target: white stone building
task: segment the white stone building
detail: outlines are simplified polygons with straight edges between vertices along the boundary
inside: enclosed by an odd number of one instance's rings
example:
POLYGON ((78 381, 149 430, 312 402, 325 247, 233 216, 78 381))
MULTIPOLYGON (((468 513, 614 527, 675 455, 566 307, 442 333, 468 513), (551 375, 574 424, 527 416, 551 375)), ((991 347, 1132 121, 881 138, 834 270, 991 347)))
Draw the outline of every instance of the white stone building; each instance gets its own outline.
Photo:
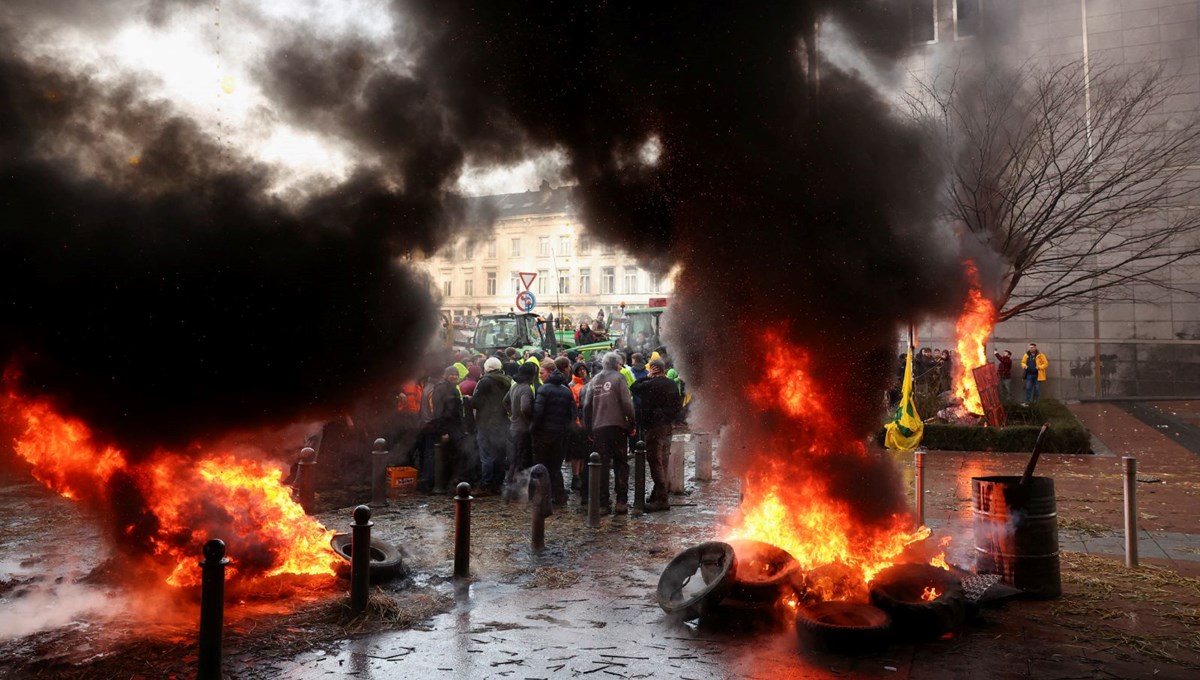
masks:
POLYGON ((670 276, 648 270, 614 244, 597 241, 585 229, 572 202, 571 187, 552 188, 545 184, 542 190, 469 199, 495 217, 494 228, 474 230, 419 262, 427 269, 444 310, 460 319, 480 314, 516 311, 516 296, 524 290, 520 272, 536 273, 530 289, 537 301, 536 311, 577 322, 595 318, 601 309, 609 320, 620 311, 622 303, 630 307, 646 307, 653 298, 669 298, 673 287, 670 276))

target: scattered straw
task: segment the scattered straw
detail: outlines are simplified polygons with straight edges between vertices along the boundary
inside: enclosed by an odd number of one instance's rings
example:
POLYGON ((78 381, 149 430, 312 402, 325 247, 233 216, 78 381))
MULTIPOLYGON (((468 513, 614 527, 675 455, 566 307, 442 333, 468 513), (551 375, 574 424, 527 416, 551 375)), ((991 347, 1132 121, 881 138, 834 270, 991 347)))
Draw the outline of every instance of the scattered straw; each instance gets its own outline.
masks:
POLYGON ((581 576, 575 571, 552 567, 539 567, 534 572, 533 577, 525 586, 526 588, 557 589, 568 588, 577 584, 581 576))
POLYGON ((1097 537, 1113 535, 1116 532, 1112 528, 1102 524, 1084 519, 1068 518, 1059 517, 1058 522, 1058 527, 1060 531, 1070 531, 1084 534, 1090 536, 1097 537))
POLYGON ((1200 593, 1200 579, 1182 576, 1170 569, 1153 565, 1143 565, 1131 570, 1115 560, 1079 553, 1063 552, 1061 556, 1062 581, 1070 587, 1067 594, 1051 610, 1058 624, 1075 632, 1075 639, 1080 642, 1109 643, 1108 651, 1120 658, 1133 659, 1150 657, 1192 668, 1200 668, 1200 609, 1190 604, 1200 593))

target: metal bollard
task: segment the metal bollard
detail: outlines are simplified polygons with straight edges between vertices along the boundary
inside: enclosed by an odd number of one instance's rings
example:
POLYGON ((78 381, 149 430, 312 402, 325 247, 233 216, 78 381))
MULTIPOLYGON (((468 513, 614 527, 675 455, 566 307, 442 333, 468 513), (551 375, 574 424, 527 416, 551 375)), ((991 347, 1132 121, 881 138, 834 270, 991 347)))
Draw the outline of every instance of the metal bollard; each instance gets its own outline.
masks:
POLYGON ((634 509, 643 513, 645 509, 646 487, 646 441, 640 440, 635 443, 634 488, 634 509))
POLYGON ((683 441, 671 440, 670 451, 668 465, 668 488, 671 493, 677 495, 682 495, 685 491, 684 481, 685 471, 685 466, 683 441))
POLYGON ((358 505, 353 512, 351 554, 351 611, 356 614, 365 611, 369 598, 369 585, 371 529, 374 523, 370 521, 371 511, 367 505, 358 505))
POLYGON ((1137 459, 1133 457, 1123 457, 1125 475, 1124 480, 1125 563, 1128 568, 1138 567, 1138 538, 1136 493, 1137 459))
POLYGON ((695 439, 696 453, 695 451, 696 463, 696 468, 695 479, 699 481, 711 481, 713 474, 713 462, 712 435, 705 433, 698 435, 695 439))
POLYGON ((444 494, 448 492, 447 483, 447 474, 445 462, 445 444, 439 440, 434 446, 433 462, 434 472, 434 480, 433 493, 438 494, 444 494))
POLYGON ((304 447, 301 452, 297 470, 296 489, 299 503, 307 514, 312 514, 315 502, 315 480, 316 451, 310 447, 304 447))
POLYGON ((598 528, 600 524, 600 496, 605 491, 601 486, 602 479, 601 468, 601 455, 597 452, 592 452, 589 457, 588 467, 589 485, 587 520, 587 526, 591 528, 598 528))
POLYGON ((223 675, 221 670, 222 662, 223 615, 225 583, 225 568, 229 561, 225 556, 227 547, 220 539, 211 539, 204 545, 202 551, 204 559, 198 563, 202 570, 202 582, 198 652, 198 680, 220 680, 223 675))
POLYGON ((387 507, 389 503, 387 499, 387 480, 386 459, 388 455, 386 439, 379 438, 374 441, 374 447, 371 453, 372 465, 372 500, 369 507, 376 508, 387 507))
POLYGON ((916 527, 924 526, 924 482, 923 478, 924 462, 925 453, 922 450, 915 452, 915 515, 916 527))
POLYGON ((473 498, 470 494, 470 483, 462 482, 457 485, 455 522, 454 573, 455 578, 465 578, 469 576, 470 546, 471 502, 473 498))
POLYGON ((545 516, 541 511, 543 490, 541 480, 534 478, 529 482, 532 520, 531 543, 533 552, 539 552, 544 549, 545 533, 545 516))

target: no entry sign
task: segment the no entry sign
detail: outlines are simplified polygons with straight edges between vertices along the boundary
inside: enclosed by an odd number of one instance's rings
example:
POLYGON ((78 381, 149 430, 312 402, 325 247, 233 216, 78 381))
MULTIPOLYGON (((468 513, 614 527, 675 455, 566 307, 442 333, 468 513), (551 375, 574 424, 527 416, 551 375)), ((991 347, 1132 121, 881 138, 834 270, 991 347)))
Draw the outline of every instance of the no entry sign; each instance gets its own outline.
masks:
POLYGON ((536 299, 533 293, 527 290, 520 293, 516 296, 516 307, 523 312, 529 312, 536 306, 536 299))

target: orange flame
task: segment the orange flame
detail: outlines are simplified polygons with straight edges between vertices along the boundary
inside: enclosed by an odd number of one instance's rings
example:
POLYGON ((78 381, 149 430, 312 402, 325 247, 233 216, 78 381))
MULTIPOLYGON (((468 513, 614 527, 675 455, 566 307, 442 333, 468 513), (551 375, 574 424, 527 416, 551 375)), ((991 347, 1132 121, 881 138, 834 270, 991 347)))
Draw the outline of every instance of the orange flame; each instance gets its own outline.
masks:
POLYGON ((33 465, 33 476, 62 496, 108 509, 119 503, 124 507, 143 500, 146 507, 135 513, 123 513, 118 531, 127 542, 146 548, 169 573, 165 582, 175 586, 198 585, 201 576, 197 564, 203 543, 211 537, 225 540, 232 566, 226 571, 230 580, 240 573, 248 577, 272 577, 282 575, 332 575, 339 559, 328 546, 333 533, 304 513, 282 481, 282 470, 253 460, 239 460, 229 453, 210 454, 197 459, 160 451, 140 463, 131 463, 127 455, 115 447, 97 445, 83 422, 59 416, 47 402, 22 399, 10 391, 3 409, 24 427, 15 444, 15 451, 33 465))
POLYGON ((939 548, 940 552, 937 555, 930 559, 929 564, 944 570, 949 570, 949 566, 945 558, 947 548, 953 537, 949 536, 943 536, 939 542, 939 548))
POLYGON ((786 418, 787 433, 776 436, 770 445, 779 450, 758 457, 743 479, 741 513, 726 530, 726 540, 747 539, 772 544, 790 553, 805 571, 836 564, 836 574, 819 582, 810 578, 809 591, 827 599, 839 599, 863 592, 875 574, 899 561, 907 546, 930 535, 928 527, 911 530, 911 517, 900 512, 869 526, 857 519, 852 507, 832 493, 827 481, 817 474, 797 474, 797 460, 813 460, 836 455, 860 460, 869 455, 864 443, 839 415, 835 394, 829 393, 811 376, 809 353, 786 342, 781 334, 770 331, 763 335, 768 347, 783 347, 788 361, 770 362, 763 380, 751 387, 748 395, 755 406, 786 418))
POLYGON ((940 591, 933 587, 925 587, 920 598, 924 601, 933 601, 941 595, 940 591))
POLYGON ((996 323, 996 306, 983 295, 978 269, 972 260, 964 260, 966 275, 971 287, 961 313, 956 322, 956 344, 958 360, 953 364, 953 394, 969 412, 979 415, 983 414, 982 402, 971 369, 985 365, 988 361, 986 350, 986 342, 996 323))

